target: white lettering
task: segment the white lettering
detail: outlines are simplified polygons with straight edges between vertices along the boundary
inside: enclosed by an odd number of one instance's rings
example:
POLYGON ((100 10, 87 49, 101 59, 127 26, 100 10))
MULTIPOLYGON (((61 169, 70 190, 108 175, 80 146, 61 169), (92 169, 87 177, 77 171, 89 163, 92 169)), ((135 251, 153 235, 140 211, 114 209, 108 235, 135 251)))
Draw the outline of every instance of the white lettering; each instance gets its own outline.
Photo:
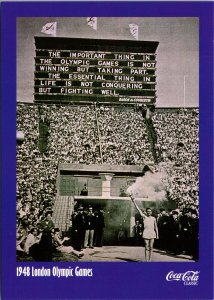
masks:
POLYGON ((56 85, 56 81, 50 80, 40 80, 40 85, 43 86, 51 86, 49 85, 54 86, 56 85))
POLYGON ((72 89, 66 88, 61 88, 60 93, 65 94, 93 94, 93 90, 91 89, 86 89, 76 88, 72 89))
POLYGON ((69 71, 69 67, 67 66, 62 66, 48 65, 46 66, 39 66, 40 71, 53 72, 51 71, 56 72, 67 72, 69 71))
POLYGON ((73 58, 79 58, 94 59, 104 59, 105 57, 105 53, 101 53, 87 52, 70 52, 70 57, 73 58))
POLYGON ((92 87, 93 83, 94 82, 81 82, 81 86, 86 87, 92 87))
POLYGON ((51 64, 52 63, 52 59, 46 59, 40 58, 40 63, 43 64, 51 64))
POLYGON ((51 92, 51 88, 39 88, 39 93, 50 93, 51 92))
POLYGON ((60 79, 60 74, 50 73, 48 73, 49 78, 60 79))
POLYGON ((155 63, 142 63, 142 67, 147 68, 155 68, 155 63))
POLYGON ((110 66, 110 67, 114 66, 118 66, 119 64, 119 62, 117 61, 98 61, 98 65, 101 66, 110 66))
POLYGON ((131 72, 129 73, 136 75, 145 75, 146 74, 146 70, 138 69, 131 69, 131 72))
POLYGON ((49 52, 49 56, 52 57, 60 57, 60 51, 47 51, 49 52))
POLYGON ((134 60, 135 58, 133 54, 116 54, 115 52, 114 57, 115 55, 115 59, 124 60, 134 60))
POLYGON ((89 269, 81 268, 77 266, 75 269, 75 275, 78 276, 89 276, 89 277, 93 276, 93 269, 89 269))
POLYGON ((122 69, 112 68, 99 68, 98 66, 98 71, 101 73, 105 73, 112 74, 113 73, 118 74, 118 73, 122 74, 123 70, 122 69))
POLYGON ((114 91, 110 90, 101 90, 102 95, 114 96, 118 96, 118 94, 113 90, 114 91))

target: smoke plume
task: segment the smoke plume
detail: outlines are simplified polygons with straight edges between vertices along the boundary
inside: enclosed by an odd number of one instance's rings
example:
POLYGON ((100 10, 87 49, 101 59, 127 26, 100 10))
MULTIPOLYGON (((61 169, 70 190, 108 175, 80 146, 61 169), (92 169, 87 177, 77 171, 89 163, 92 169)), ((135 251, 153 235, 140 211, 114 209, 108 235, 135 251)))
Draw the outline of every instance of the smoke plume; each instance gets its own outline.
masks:
POLYGON ((166 199, 166 187, 164 182, 166 181, 167 174, 165 171, 161 171, 156 173, 149 172, 148 170, 143 177, 139 177, 137 178, 135 183, 130 186, 127 190, 128 193, 132 195, 136 198, 145 198, 149 201, 161 201, 166 199))

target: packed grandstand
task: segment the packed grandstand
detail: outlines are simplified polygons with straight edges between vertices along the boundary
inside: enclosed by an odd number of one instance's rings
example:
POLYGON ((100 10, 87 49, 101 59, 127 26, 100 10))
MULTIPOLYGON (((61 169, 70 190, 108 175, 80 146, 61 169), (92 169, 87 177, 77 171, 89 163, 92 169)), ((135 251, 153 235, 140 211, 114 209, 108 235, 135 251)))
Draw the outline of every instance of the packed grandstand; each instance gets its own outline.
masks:
POLYGON ((149 164, 153 166, 153 172, 157 172, 163 163, 168 173, 166 189, 167 197, 175 202, 175 206, 182 211, 190 208, 198 210, 198 149, 199 145, 198 136, 198 108, 168 108, 156 109, 147 116, 141 107, 90 105, 81 106, 75 105, 54 105, 18 103, 17 108, 17 131, 24 132, 24 139, 22 143, 17 143, 17 223, 24 217, 28 219, 29 226, 35 226, 41 218, 45 211, 53 209, 54 201, 56 194, 56 183, 58 164, 63 163, 110 165, 142 165, 149 164))

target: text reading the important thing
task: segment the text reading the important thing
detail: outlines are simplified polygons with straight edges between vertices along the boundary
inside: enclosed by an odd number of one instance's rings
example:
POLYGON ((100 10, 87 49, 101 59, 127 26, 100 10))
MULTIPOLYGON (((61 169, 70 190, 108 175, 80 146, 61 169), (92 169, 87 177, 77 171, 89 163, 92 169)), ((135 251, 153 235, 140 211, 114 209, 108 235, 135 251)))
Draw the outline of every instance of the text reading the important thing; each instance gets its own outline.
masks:
MULTIPOLYGON (((50 48, 50 45, 42 43, 42 47, 36 46, 34 92, 35 100, 42 100, 81 101, 120 102, 129 102, 128 99, 132 102, 134 97, 136 103, 138 98, 142 104, 144 98, 146 103, 151 103, 155 101, 156 97, 156 55, 153 50, 147 53, 139 50, 140 48, 135 47, 130 48, 132 52, 127 48, 125 53, 124 46, 116 45, 111 41, 113 43, 107 51, 102 50, 102 46, 107 50, 107 46, 104 47, 105 41, 98 40, 98 46, 87 45, 87 40, 84 45, 80 45, 71 43, 74 39, 68 39, 65 44, 61 45, 62 49, 56 50, 50 48), (93 47, 97 50, 92 51, 93 47), (89 47, 90 50, 85 50, 89 47)), ((55 49, 60 47, 56 42, 55 49)), ((50 42, 55 44, 55 39, 50 42)))

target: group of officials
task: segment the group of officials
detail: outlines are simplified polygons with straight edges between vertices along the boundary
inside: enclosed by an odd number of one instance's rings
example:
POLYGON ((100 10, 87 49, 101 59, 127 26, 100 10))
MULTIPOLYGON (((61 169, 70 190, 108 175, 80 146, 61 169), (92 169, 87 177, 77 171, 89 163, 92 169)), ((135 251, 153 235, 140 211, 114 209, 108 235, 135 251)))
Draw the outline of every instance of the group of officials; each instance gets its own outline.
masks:
POLYGON ((88 247, 93 248, 94 246, 98 247, 102 247, 103 243, 103 234, 105 225, 104 216, 104 210, 100 209, 93 211, 93 207, 89 205, 88 209, 84 209, 81 205, 72 215, 72 236, 73 246, 75 250, 80 251, 88 247))
MULTIPOLYGON (((154 229, 157 235, 154 235, 155 243, 155 247, 159 249, 175 255, 183 254, 190 255, 193 260, 197 261, 198 259, 199 228, 198 215, 197 211, 193 209, 190 209, 183 213, 178 210, 174 210, 168 213, 165 209, 161 209, 156 219, 152 221, 154 222, 154 229)), ((145 220, 148 220, 148 212, 150 213, 151 210, 147 210, 147 216, 141 212, 141 216, 143 217, 143 220, 136 220, 134 228, 135 244, 137 246, 146 245, 146 241, 147 241, 143 235, 145 231, 145 227, 148 224, 145 224, 145 220)))

